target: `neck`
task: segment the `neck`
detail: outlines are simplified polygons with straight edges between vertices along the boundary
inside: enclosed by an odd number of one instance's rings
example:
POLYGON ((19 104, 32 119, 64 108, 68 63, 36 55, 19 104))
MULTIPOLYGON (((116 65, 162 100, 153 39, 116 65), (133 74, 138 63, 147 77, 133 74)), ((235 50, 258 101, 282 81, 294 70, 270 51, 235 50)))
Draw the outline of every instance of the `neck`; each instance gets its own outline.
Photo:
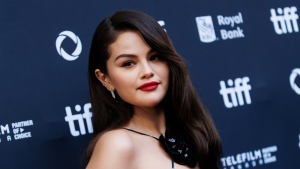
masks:
POLYGON ((140 132, 156 137, 159 137, 161 133, 162 134, 164 135, 166 128, 165 119, 165 115, 163 110, 164 109, 155 107, 153 108, 145 108, 135 107, 134 110, 134 114, 127 127, 133 130, 140 132))

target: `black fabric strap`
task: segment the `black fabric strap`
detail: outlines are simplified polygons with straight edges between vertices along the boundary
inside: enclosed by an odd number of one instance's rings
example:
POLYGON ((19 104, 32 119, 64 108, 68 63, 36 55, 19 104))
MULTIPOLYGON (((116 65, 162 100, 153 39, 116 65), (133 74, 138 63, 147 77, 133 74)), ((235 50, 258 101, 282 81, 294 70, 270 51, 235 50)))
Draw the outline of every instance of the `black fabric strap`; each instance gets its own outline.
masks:
MULTIPOLYGON (((131 129, 126 128, 122 128, 124 129, 132 132, 146 136, 152 137, 153 138, 159 141, 159 139, 153 136, 142 133, 131 129)), ((174 161, 172 158, 172 169, 176 169, 174 167, 174 161)))
POLYGON ((159 140, 159 139, 153 136, 142 133, 131 129, 126 128, 122 128, 128 130, 129 131, 137 133, 143 135, 151 137, 157 140, 159 140))
POLYGON ((174 160, 172 158, 172 169, 176 169, 174 167, 174 160))

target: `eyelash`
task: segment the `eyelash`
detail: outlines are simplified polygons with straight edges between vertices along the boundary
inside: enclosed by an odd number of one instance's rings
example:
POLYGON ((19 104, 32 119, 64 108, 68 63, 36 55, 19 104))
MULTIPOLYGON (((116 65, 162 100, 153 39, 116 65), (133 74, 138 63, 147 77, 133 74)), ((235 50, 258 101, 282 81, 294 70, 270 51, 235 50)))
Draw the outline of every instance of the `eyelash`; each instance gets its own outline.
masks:
POLYGON ((153 54, 155 55, 150 56, 149 60, 158 60, 159 59, 159 55, 157 54, 153 54), (155 57, 155 59, 152 58, 155 57))
MULTIPOLYGON (((129 60, 131 61, 127 61, 122 64, 122 67, 131 67, 133 63, 134 65, 135 63, 136 62, 129 60)), ((151 61, 155 61, 160 59, 159 55, 157 54, 152 54, 154 55, 150 56, 149 60, 151 61)))
POLYGON ((127 61, 123 63, 122 66, 123 67, 128 67, 133 66, 131 64, 135 63, 132 61, 127 61), (130 65, 129 66, 129 64, 130 64, 130 65))

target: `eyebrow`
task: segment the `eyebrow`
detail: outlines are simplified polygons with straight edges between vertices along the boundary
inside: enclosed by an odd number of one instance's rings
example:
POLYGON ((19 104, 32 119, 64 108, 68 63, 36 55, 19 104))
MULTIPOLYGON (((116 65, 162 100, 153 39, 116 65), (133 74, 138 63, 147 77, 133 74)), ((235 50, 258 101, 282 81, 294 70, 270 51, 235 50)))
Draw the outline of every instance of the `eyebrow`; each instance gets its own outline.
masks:
MULTIPOLYGON (((132 54, 122 54, 118 56, 117 56, 115 60, 114 61, 114 62, 123 57, 132 57, 130 58, 138 57, 136 55, 132 54)), ((148 55, 155 52, 153 49, 151 49, 147 52, 147 56, 148 55)))

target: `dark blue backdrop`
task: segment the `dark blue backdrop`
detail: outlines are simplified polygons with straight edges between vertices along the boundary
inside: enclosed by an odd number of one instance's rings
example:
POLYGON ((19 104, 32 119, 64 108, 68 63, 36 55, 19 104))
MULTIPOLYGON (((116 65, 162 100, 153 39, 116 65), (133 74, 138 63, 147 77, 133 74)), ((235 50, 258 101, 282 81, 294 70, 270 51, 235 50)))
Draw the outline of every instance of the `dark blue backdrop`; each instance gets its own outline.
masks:
POLYGON ((20 2, 4 1, 0 3, 0 109, 0 166, 7 169, 24 168, 43 168, 47 169, 80 168, 80 161, 91 136, 90 116, 87 77, 87 61, 92 36, 96 27, 103 18, 121 9, 132 9, 146 12, 162 23, 179 53, 187 60, 192 79, 202 99, 212 115, 221 136, 224 148, 224 157, 221 161, 224 169, 260 168, 265 169, 292 169, 299 168, 300 152, 300 115, 299 111, 300 91, 299 16, 300 2, 279 1, 275 2, 253 0, 249 1, 174 1, 113 1, 100 0, 96 1, 52 1, 20 2))

